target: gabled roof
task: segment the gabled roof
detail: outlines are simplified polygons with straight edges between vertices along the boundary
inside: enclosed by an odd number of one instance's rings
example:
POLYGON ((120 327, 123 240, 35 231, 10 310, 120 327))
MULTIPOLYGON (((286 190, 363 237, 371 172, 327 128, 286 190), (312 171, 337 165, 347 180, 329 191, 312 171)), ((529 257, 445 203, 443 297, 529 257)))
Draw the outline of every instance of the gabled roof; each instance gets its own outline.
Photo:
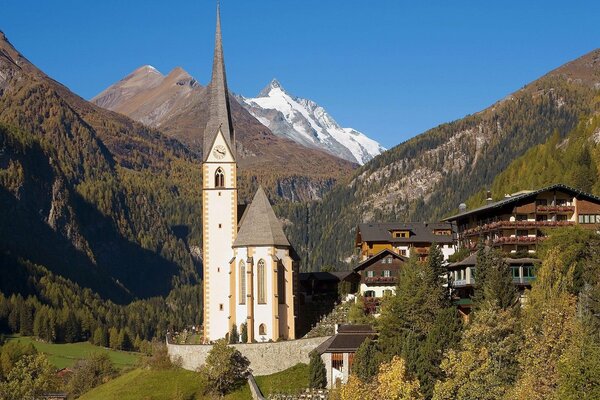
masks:
POLYGON ((363 241, 368 242, 384 242, 401 244, 404 243, 429 243, 448 244, 453 243, 453 235, 434 235, 433 230, 453 230, 452 225, 447 222, 432 223, 422 222, 398 222, 394 223, 363 223, 358 225, 358 233, 363 241), (406 238, 399 237, 397 238, 392 237, 391 231, 410 231, 410 237, 406 238))
POLYGON ((259 187, 251 203, 246 210, 242 218, 240 227, 236 239, 233 244, 233 247, 260 246, 282 246, 291 247, 282 228, 281 224, 277 218, 267 197, 262 187, 259 187))
POLYGON ((216 26, 214 55, 211 81, 208 86, 209 104, 209 118, 206 125, 204 133, 204 160, 207 160, 210 154, 210 150, 220 129, 229 148, 235 158, 235 150, 233 145, 235 139, 230 107, 223 52, 219 3, 217 3, 217 19, 216 26))
POLYGON ((408 260, 408 258, 400 255, 393 251, 389 249, 385 249, 362 262, 353 269, 354 273, 362 270, 383 258, 389 256, 391 256, 404 262, 408 260))
POLYGON ((370 325, 341 325, 338 329, 338 333, 317 347, 316 351, 318 354, 329 353, 342 353, 346 352, 350 353, 354 353, 363 342, 368 338, 372 338, 377 334, 370 325))
POLYGON ((535 190, 520 192, 512 196, 490 204, 460 213, 444 219, 444 221, 454 221, 460 218, 474 214, 504 207, 525 199, 537 196, 539 194, 547 191, 560 190, 566 192, 575 197, 582 197, 600 203, 600 197, 579 190, 560 183, 535 190))

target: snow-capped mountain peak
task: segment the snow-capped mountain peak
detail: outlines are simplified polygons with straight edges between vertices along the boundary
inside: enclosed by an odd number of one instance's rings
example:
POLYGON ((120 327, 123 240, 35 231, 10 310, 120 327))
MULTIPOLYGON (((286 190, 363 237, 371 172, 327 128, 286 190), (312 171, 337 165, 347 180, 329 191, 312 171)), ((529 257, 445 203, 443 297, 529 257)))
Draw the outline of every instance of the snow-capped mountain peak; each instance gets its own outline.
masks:
POLYGON ((368 161, 385 150, 382 146, 362 133, 351 128, 343 128, 320 106, 312 100, 296 97, 288 93, 277 79, 273 79, 255 98, 237 97, 241 104, 255 117, 275 134, 289 138, 306 146, 318 148, 345 159, 362 164, 368 161))

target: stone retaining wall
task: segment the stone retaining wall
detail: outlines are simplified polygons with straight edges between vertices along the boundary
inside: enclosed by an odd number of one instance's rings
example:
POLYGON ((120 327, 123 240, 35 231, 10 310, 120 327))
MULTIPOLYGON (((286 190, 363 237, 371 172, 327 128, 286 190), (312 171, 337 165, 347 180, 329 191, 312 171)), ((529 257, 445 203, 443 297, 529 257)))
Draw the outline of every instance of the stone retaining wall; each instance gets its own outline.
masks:
MULTIPOLYGON (((329 338, 327 337, 314 338, 265 343, 239 344, 233 345, 246 357, 250 360, 250 367, 255 376, 267 375, 287 369, 299 363, 309 364, 309 353, 329 338)), ((172 360, 181 359, 183 368, 190 370, 195 370, 199 367, 204 364, 207 356, 212 347, 211 345, 187 345, 171 344, 167 343, 168 351, 169 355, 172 360)))

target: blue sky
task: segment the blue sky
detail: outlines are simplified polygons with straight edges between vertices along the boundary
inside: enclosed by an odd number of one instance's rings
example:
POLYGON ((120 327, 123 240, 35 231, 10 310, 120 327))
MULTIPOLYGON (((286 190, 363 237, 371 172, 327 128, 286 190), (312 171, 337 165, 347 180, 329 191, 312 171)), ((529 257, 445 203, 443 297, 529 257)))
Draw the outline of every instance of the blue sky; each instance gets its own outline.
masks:
MULTIPOLYGON (((224 46, 230 89, 246 96, 254 96, 275 76, 290 93, 313 99, 323 106, 343 125, 361 130, 387 147, 391 147, 431 127, 477 112, 554 68, 600 46, 600 1, 496 1, 302 0, 222 0, 224 46)), ((213 43, 215 4, 213 0, 128 1, 0 0, 0 28, 22 53, 47 73, 83 97, 88 99, 141 65, 151 64, 165 74, 180 65, 203 84, 209 80, 213 43)))

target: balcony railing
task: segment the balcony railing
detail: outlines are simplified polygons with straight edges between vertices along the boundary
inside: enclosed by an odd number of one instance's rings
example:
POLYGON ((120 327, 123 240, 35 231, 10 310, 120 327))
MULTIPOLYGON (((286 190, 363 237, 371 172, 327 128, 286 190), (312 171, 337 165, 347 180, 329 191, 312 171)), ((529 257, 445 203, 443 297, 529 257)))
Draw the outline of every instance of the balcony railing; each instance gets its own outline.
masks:
POLYGON ((537 278, 533 277, 513 277, 513 283, 519 285, 523 285, 530 286, 532 282, 537 278))
POLYGON ((519 236, 506 236, 502 237, 493 238, 492 243, 495 244, 529 244, 544 240, 546 237, 541 237, 519 236))
POLYGON ((364 279, 364 283, 369 284, 396 284, 398 280, 396 276, 385 277, 379 276, 376 276, 372 277, 365 277, 364 279))
POLYGON ((468 229, 463 232, 463 235, 476 235, 488 231, 508 228, 512 228, 516 229, 521 228, 529 228, 552 227, 558 227, 574 225, 574 222, 570 221, 497 221, 468 229))
POLYGON ((574 212, 576 207, 572 206, 567 206, 547 205, 539 205, 535 208, 537 212, 574 212))
MULTIPOLYGON (((534 277, 513 277, 512 282, 513 280, 513 284, 518 285, 530 286, 532 282, 537 278, 534 277)), ((452 281, 452 282, 451 286, 456 288, 459 287, 463 287, 469 285, 473 285, 475 281, 472 277, 470 281, 468 284, 466 279, 456 280, 452 281)))

